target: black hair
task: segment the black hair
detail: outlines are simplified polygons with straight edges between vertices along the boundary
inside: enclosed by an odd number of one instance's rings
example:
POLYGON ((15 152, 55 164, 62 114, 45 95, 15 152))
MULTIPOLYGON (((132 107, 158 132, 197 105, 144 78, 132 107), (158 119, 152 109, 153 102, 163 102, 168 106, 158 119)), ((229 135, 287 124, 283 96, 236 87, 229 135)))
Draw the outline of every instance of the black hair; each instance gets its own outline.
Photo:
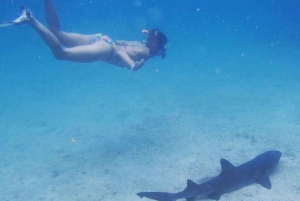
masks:
POLYGON ((166 36, 161 32, 160 32, 158 28, 154 28, 149 31, 148 30, 147 44, 146 44, 147 46, 150 50, 150 54, 154 55, 159 51, 163 51, 162 58, 165 58, 166 54, 166 50, 168 41, 166 36), (153 42, 155 43, 153 47, 153 44, 150 43, 153 42))

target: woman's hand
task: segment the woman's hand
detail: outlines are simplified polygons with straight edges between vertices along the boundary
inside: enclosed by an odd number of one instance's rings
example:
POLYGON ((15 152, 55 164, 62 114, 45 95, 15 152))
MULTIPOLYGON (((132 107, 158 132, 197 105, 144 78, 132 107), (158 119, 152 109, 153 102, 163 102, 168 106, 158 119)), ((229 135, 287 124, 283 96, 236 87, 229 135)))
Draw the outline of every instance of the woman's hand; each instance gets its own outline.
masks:
POLYGON ((143 58, 141 61, 134 62, 134 63, 129 69, 129 70, 134 71, 138 70, 139 69, 144 65, 145 61, 143 58))

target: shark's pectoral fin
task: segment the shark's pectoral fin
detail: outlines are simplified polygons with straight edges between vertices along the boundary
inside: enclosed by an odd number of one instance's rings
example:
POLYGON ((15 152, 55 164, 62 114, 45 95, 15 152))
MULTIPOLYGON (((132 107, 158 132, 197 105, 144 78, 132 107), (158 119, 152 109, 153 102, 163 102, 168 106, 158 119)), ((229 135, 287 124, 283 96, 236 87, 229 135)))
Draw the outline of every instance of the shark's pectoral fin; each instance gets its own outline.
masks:
POLYGON ((212 193, 208 195, 208 197, 209 199, 218 200, 221 198, 221 194, 217 192, 213 193, 212 193))
POLYGON ((256 184, 257 183, 268 189, 271 189, 272 185, 271 187, 271 182, 267 174, 265 174, 263 175, 256 180, 256 184))

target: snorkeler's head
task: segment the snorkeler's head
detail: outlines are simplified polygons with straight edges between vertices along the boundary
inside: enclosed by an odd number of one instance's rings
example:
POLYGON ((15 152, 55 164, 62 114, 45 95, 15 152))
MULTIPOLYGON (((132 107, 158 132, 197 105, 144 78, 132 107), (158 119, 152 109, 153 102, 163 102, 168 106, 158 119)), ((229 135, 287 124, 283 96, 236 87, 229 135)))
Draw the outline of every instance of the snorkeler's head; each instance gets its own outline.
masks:
POLYGON ((166 54, 167 44, 168 43, 167 38, 165 35, 156 28, 143 32, 148 34, 146 46, 150 49, 150 54, 154 56, 160 56, 163 58, 165 58, 166 54))

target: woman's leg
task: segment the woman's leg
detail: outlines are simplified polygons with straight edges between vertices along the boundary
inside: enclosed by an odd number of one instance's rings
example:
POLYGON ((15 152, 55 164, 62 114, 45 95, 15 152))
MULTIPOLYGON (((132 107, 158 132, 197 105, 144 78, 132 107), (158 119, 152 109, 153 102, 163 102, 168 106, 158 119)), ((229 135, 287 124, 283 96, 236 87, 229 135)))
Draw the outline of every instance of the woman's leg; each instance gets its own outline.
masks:
POLYGON ((54 4, 53 0, 44 0, 45 10, 47 23, 50 31, 57 37, 61 44, 62 44, 68 47, 72 47, 81 45, 85 45, 90 44, 94 35, 85 35, 74 33, 69 33, 61 31, 60 26, 60 21, 54 4))
POLYGON ((27 22, 30 26, 34 28, 42 38, 44 41, 52 51, 55 57, 60 60, 67 60, 77 62, 92 62, 102 60, 107 60, 110 56, 112 54, 112 50, 111 46, 107 43, 103 41, 99 41, 95 43, 87 45, 78 46, 67 48, 63 48, 58 38, 49 30, 31 15, 30 19, 27 22))

